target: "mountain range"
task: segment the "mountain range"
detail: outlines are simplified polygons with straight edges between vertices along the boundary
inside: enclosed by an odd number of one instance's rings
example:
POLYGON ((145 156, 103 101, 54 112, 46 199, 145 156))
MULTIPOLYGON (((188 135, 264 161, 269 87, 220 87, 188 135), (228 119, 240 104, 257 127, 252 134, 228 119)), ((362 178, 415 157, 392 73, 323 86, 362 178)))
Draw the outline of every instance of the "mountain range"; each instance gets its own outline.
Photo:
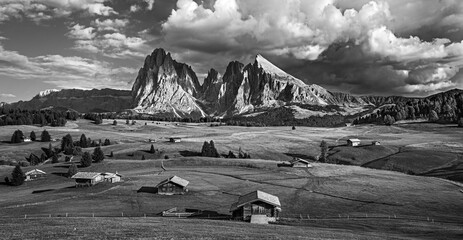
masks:
MULTIPOLYGON (((173 117, 191 117, 196 118, 208 116, 220 117, 243 116, 257 114, 279 108, 289 108, 300 118, 330 114, 353 115, 369 109, 388 104, 421 99, 396 96, 387 97, 379 96, 354 96, 349 94, 329 91, 322 87, 314 84, 307 84, 282 70, 260 55, 256 56, 253 62, 246 65, 237 61, 230 62, 222 75, 214 69, 210 69, 202 84, 190 65, 173 60, 172 55, 159 47, 146 57, 143 65, 140 69, 131 90, 100 89, 86 90, 71 89, 59 90, 52 89, 41 92, 31 100, 8 104, 11 107, 26 109, 40 109, 52 106, 70 108, 80 112, 116 112, 131 109, 139 113, 146 114, 163 115, 173 117), (335 106, 336 111, 330 111, 335 106)), ((461 90, 453 90, 461 94, 461 90)))

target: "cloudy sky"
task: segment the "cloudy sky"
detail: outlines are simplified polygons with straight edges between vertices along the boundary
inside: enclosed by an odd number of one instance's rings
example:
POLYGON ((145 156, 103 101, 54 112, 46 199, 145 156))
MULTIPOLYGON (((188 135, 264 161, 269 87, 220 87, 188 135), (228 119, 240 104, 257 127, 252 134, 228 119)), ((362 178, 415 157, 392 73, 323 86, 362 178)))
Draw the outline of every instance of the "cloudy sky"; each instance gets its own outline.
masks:
POLYGON ((0 101, 10 102, 29 99, 42 90, 68 88, 108 88, 130 89, 144 58, 156 48, 161 47, 172 53, 176 60, 190 64, 202 79, 211 67, 223 73, 228 61, 239 60, 247 65, 258 52, 286 71, 306 82, 320 85, 330 90, 347 92, 360 95, 394 95, 423 96, 454 88, 463 88, 463 47, 463 0, 220 0, 0 0, 0 101))

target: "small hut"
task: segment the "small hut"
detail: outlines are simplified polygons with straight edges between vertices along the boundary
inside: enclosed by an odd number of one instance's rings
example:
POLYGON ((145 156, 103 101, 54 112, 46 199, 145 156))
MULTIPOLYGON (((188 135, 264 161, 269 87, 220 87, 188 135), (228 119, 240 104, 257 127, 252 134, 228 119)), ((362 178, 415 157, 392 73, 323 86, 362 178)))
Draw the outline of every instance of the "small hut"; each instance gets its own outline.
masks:
POLYGON ((350 146, 354 146, 352 147, 359 146, 361 141, 358 139, 348 139, 347 141, 347 145, 350 146))
POLYGON ((105 172, 107 173, 101 173, 102 177, 103 177, 103 181, 112 183, 121 182, 122 175, 118 174, 117 172, 115 173, 111 173, 105 172))
POLYGON ((258 190, 239 197, 238 201, 232 205, 230 211, 232 214, 233 219, 237 220, 248 221, 254 223, 266 224, 269 222, 273 222, 277 220, 280 212, 281 212, 281 205, 278 197, 258 190))
POLYGON ((159 183, 156 187, 158 191, 158 194, 165 195, 174 195, 183 194, 187 192, 188 191, 187 186, 190 182, 177 176, 173 176, 159 183))
POLYGON ((179 137, 172 137, 168 140, 173 143, 177 143, 181 142, 181 138, 179 137))
POLYGON ((25 173, 25 181, 31 181, 37 179, 46 177, 46 173, 43 171, 38 169, 34 169, 25 173))
POLYGON ((70 178, 75 179, 76 183, 76 187, 81 187, 92 186, 102 181, 103 181, 103 176, 100 174, 102 173, 92 172, 79 172, 77 173, 70 178))
POLYGON ((303 159, 294 157, 292 161, 290 161, 291 167, 302 168, 309 168, 313 166, 307 161, 303 159))
POLYGON ((378 141, 372 141, 372 145, 380 145, 382 144, 378 141))

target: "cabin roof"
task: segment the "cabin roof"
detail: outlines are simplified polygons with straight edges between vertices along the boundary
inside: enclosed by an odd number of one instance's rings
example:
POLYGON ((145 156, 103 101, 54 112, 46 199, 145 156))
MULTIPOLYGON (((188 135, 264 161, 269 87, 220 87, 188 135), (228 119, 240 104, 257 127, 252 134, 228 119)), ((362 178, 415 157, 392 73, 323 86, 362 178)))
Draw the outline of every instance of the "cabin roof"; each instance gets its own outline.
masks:
POLYGON ((113 173, 105 172, 106 173, 102 173, 100 174, 106 177, 115 177, 119 176, 117 177, 122 177, 122 175, 117 173, 113 173))
POLYGON ((292 164, 297 163, 297 162, 301 162, 305 164, 310 164, 308 161, 300 158, 295 158, 289 162, 292 164))
POLYGON ((38 169, 35 169, 31 170, 25 173, 25 175, 38 174, 47 174, 43 171, 38 169))
POLYGON ((165 184, 169 182, 171 182, 175 184, 179 185, 183 187, 186 187, 189 183, 190 182, 177 176, 173 176, 160 182, 156 187, 160 186, 161 185, 165 184))
POLYGON ((100 175, 101 175, 101 173, 95 172, 79 172, 77 173, 70 178, 75 179, 93 179, 100 175))
POLYGON ((278 197, 258 190, 249 193, 245 195, 240 196, 237 202, 233 203, 231 207, 231 211, 233 211, 242 206, 248 203, 256 202, 257 201, 261 201, 277 207, 281 207, 281 205, 278 197))
POLYGON ((349 139, 346 141, 356 142, 360 142, 361 140, 360 139, 352 138, 353 139, 349 139))

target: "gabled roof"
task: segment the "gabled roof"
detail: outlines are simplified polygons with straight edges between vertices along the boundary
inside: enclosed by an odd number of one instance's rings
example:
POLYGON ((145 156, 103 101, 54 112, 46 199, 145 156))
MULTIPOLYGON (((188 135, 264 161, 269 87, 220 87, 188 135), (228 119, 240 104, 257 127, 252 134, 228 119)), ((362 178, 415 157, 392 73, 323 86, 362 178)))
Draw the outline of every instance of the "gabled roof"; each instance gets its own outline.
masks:
POLYGON ((47 174, 43 171, 38 169, 35 169, 31 170, 25 173, 25 175, 38 174, 47 174))
POLYGON ((360 139, 352 138, 353 139, 348 139, 348 141, 355 142, 360 142, 361 140, 360 139))
POLYGON ((77 173, 70 178, 75 179, 93 179, 100 175, 101 175, 101 173, 95 172, 79 172, 77 173))
POLYGON ((171 182, 175 184, 179 185, 183 187, 186 187, 189 183, 190 182, 177 176, 173 176, 159 183, 156 187, 157 187, 166 183, 171 182))
POLYGON ((278 197, 258 190, 256 191, 255 191, 239 197, 238 201, 231 206, 231 211, 233 211, 242 206, 246 204, 258 201, 261 201, 277 207, 281 207, 281 205, 278 197))
POLYGON ((117 173, 118 172, 114 173, 104 172, 106 173, 102 173, 100 174, 106 177, 116 177, 117 176, 122 177, 122 175, 117 173))
POLYGON ((305 164, 311 164, 309 162, 303 159, 299 158, 295 158, 289 162, 292 164, 297 163, 297 162, 301 162, 305 164))

